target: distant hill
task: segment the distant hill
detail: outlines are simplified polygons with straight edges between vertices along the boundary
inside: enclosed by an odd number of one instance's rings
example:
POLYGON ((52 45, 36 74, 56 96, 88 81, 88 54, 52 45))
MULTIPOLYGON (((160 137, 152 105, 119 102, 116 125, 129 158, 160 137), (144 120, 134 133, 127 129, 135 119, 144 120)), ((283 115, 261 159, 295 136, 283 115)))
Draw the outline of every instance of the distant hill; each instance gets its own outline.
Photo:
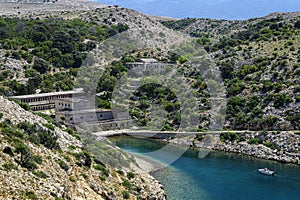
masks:
POLYGON ((83 10, 89 10, 101 7, 105 6, 104 5, 99 3, 95 3, 91 1, 87 0, 74 0, 76 1, 68 0, 0 0, 0 15, 16 15, 21 16, 41 14, 49 13, 66 11, 83 10))

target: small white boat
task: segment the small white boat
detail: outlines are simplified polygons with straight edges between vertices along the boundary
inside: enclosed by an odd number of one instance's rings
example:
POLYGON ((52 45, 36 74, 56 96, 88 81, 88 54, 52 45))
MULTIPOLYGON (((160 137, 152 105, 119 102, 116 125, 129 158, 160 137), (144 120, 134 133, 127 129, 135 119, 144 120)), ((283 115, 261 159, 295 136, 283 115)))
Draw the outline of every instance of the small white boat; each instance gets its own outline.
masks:
POLYGON ((258 171, 262 174, 272 176, 274 176, 275 172, 276 171, 272 171, 267 168, 262 168, 264 169, 258 169, 258 171))

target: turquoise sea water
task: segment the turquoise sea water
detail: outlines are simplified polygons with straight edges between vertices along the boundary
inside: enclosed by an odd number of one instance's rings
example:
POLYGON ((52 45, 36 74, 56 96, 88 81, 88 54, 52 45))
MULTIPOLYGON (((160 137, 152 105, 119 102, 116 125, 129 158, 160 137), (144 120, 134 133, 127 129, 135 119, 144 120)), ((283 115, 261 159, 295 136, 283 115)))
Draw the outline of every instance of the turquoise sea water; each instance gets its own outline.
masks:
POLYGON ((178 18, 194 17, 199 18, 233 19, 247 19, 257 17, 261 17, 273 12, 285 12, 300 11, 300 0, 95 0, 101 3, 109 4, 114 5, 120 5, 127 8, 131 8, 139 11, 143 13, 148 14, 160 16, 168 16, 178 18))
MULTIPOLYGON (((153 173, 153 176, 159 180, 164 185, 168 199, 189 200, 231 200, 236 199, 240 200, 247 199, 251 200, 255 199, 260 200, 300 200, 300 167, 295 165, 287 164, 281 164, 276 162, 240 156, 234 154, 217 152, 210 152, 208 156, 202 159, 198 159, 198 151, 194 150, 189 150, 180 158, 169 166, 153 173), (273 177, 262 175, 257 172, 257 168, 267 167, 276 171, 276 175, 273 177)), ((165 145, 164 143, 148 139, 124 137, 116 137, 111 140, 116 142, 117 146, 127 151, 137 153, 140 155, 159 149, 165 145)), ((161 152, 165 156, 172 156, 170 152, 161 152)), ((160 158, 150 158, 156 160, 160 160, 160 158)))

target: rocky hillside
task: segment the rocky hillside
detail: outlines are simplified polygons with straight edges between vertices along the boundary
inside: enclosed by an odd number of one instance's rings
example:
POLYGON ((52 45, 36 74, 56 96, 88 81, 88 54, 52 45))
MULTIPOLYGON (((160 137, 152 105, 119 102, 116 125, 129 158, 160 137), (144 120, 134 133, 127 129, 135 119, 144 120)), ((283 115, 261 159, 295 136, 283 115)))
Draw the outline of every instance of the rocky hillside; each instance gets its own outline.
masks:
MULTIPOLYGON (((195 40, 188 44, 181 45, 181 50, 194 49, 194 46, 199 45, 206 51, 211 63, 205 66, 211 66, 220 72, 225 86, 227 103, 226 114, 217 116, 220 121, 225 120, 224 129, 239 130, 299 130, 300 114, 299 61, 299 49, 300 45, 299 41, 300 24, 299 17, 300 13, 274 13, 265 17, 239 21, 233 21, 206 19, 201 19, 161 20, 162 24, 175 31, 190 35, 195 40)), ((166 51, 163 59, 156 54, 148 52, 157 52, 157 49, 134 52, 129 55, 124 56, 120 62, 116 62, 108 69, 104 80, 100 80, 98 91, 109 94, 101 100, 108 101, 111 90, 106 88, 114 88, 114 81, 127 71, 130 66, 126 65, 126 61, 134 61, 142 57, 152 57, 175 64, 174 68, 186 78, 198 100, 200 108, 198 114, 200 123, 198 127, 199 131, 210 129, 212 111, 214 107, 209 91, 208 83, 204 79, 203 74, 199 73, 202 67, 194 68, 188 62, 193 52, 188 52, 183 55, 178 55, 175 50, 166 51), (107 87, 102 87, 105 83, 107 87)), ((131 113, 138 121, 138 125, 143 126, 150 124, 152 119, 150 115, 151 104, 161 104, 167 112, 167 121, 161 130, 177 130, 180 124, 180 104, 175 94, 160 85, 153 84, 140 87, 134 94, 131 113)))
MULTIPOLYGON (((99 6, 101 7, 82 10, 58 11, 48 9, 52 12, 41 11, 33 16, 26 14, 19 18, 15 18, 18 14, 8 17, 3 17, 0 21, 0 54, 1 58, 0 91, 3 95, 13 95, 43 92, 67 90, 72 88, 78 71, 87 54, 108 38, 128 30, 132 32, 135 38, 143 38, 146 47, 123 56, 119 62, 112 63, 101 79, 96 92, 106 95, 99 101, 99 105, 106 108, 110 108, 109 100, 116 82, 121 75, 127 72, 129 68, 125 63, 137 60, 142 57, 153 57, 161 61, 173 62, 179 64, 176 69, 186 76, 200 103, 199 124, 199 130, 209 129, 210 110, 212 106, 207 88, 202 76, 198 74, 186 64, 190 55, 179 56, 173 53, 172 44, 179 43, 190 36, 195 39, 194 43, 202 47, 220 71, 226 88, 227 98, 227 107, 225 119, 225 128, 231 129, 270 130, 299 130, 299 105, 300 99, 299 90, 299 13, 274 13, 266 17, 240 21, 233 21, 206 19, 165 19, 144 15, 135 11, 117 6, 99 6)), ((179 106, 174 99, 165 101, 160 99, 156 102, 163 102, 171 118, 163 130, 173 130, 179 127, 179 106)), ((141 91, 140 94, 146 94, 152 98, 165 96, 164 91, 154 87, 157 91, 141 91)), ((151 119, 147 115, 148 103, 142 106, 143 98, 136 98, 141 102, 135 103, 136 107, 146 107, 146 119, 142 119, 142 124, 147 124, 151 119)), ((140 108, 132 112, 135 118, 145 116, 140 108)), ((183 49, 188 49, 192 46, 186 45, 183 49)))
POLYGON ((80 139, 76 133, 69 129, 62 127, 55 126, 49 118, 45 119, 39 116, 25 110, 15 103, 0 96, 0 114, 1 118, 0 127, 0 157, 0 199, 111 199, 164 199, 165 197, 160 185, 153 178, 146 174, 140 175, 131 170, 133 159, 113 148, 110 144, 105 145, 101 142, 102 148, 96 149, 99 151, 107 151, 110 156, 113 152, 117 152, 112 159, 118 159, 119 168, 113 168, 106 161, 101 159, 101 155, 92 155, 83 144, 83 141, 86 145, 86 139, 80 139))
POLYGON ((205 19, 186 19, 175 21, 167 21, 161 22, 168 27, 189 34, 197 40, 209 54, 220 69, 226 87, 228 102, 227 106, 226 123, 228 128, 235 129, 244 129, 260 130, 265 129, 276 130, 298 130, 300 122, 299 107, 300 98, 299 87, 299 61, 300 63, 299 50, 300 45, 299 41, 300 24, 299 17, 300 13, 274 13, 266 17, 253 19, 242 21, 232 21, 205 19))
POLYGON ((172 43, 180 42, 184 38, 162 25, 158 20, 134 11, 116 6, 106 6, 88 10, 55 12, 50 9, 50 13, 41 11, 33 16, 27 15, 22 15, 22 19, 15 16, 8 17, 4 16, 0 19, 0 54, 1 58, 0 65, 1 69, 0 80, 0 91, 5 95, 15 95, 65 90, 70 90, 73 86, 76 74, 89 52, 93 50, 103 41, 120 33, 131 29, 133 37, 141 40, 149 48, 153 47, 154 51, 150 50, 148 56, 162 56, 165 49, 169 49, 172 43))

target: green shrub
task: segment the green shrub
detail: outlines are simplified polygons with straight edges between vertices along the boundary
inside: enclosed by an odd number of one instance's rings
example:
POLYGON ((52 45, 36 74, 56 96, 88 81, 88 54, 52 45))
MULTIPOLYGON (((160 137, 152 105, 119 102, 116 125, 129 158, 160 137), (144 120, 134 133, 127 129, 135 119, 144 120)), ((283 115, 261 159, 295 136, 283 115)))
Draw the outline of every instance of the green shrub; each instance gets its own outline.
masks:
POLYGON ((63 131, 65 131, 71 135, 75 138, 79 140, 81 140, 80 136, 77 134, 79 133, 77 133, 72 129, 69 127, 68 128, 63 131))
POLYGON ((30 135, 27 137, 28 141, 29 141, 34 144, 38 146, 40 145, 38 136, 33 134, 34 135, 30 135))
POLYGON ((81 175, 86 181, 88 179, 88 175, 87 175, 83 173, 81 173, 81 175))
POLYGON ((122 195, 124 199, 129 199, 130 197, 130 195, 128 191, 122 191, 122 195))
POLYGON ((70 168, 69 165, 67 165, 64 161, 60 160, 55 161, 58 163, 61 168, 67 172, 70 168))
POLYGON ((94 169, 101 171, 103 175, 105 175, 107 178, 109 175, 109 171, 106 169, 107 168, 100 164, 96 164, 98 165, 94 165, 94 169))
POLYGON ((20 122, 17 126, 19 126, 17 127, 23 130, 29 135, 34 134, 37 130, 36 124, 30 124, 29 122, 23 121, 24 122, 20 122))
POLYGON ((102 181, 105 181, 106 180, 106 176, 102 175, 100 177, 99 175, 99 179, 102 181))
POLYGON ((38 198, 33 191, 27 191, 26 193, 25 191, 25 196, 27 199, 34 200, 38 200, 38 198))
MULTIPOLYGON (((51 131, 48 131, 44 130, 37 126, 37 124, 31 124, 25 121, 20 123, 17 126, 21 129, 25 131, 29 136, 28 135, 28 140, 35 144, 41 144, 47 148, 50 149, 55 149, 60 150, 60 147, 58 143, 57 142, 58 137, 54 135, 55 134, 51 131)), ((54 127, 50 124, 47 125, 47 127, 51 129, 54 129, 54 127)))
POLYGON ((124 175, 124 171, 122 170, 117 170, 116 172, 121 175, 124 175))
POLYGON ((58 143, 57 142, 58 137, 53 134, 52 132, 48 131, 39 131, 38 133, 37 131, 38 140, 39 138, 39 143, 46 147, 46 148, 51 149, 55 149, 60 150, 60 147, 58 143))
POLYGON ((230 80, 228 84, 227 91, 228 96, 234 96, 242 92, 245 88, 245 84, 240 80, 236 78, 235 78, 231 80, 230 80))
POLYGON ((14 143, 15 149, 15 153, 20 154, 20 159, 16 161, 21 165, 21 166, 28 169, 29 170, 33 170, 37 168, 37 166, 33 159, 33 155, 32 154, 28 148, 21 140, 17 139, 16 139, 14 143))
POLYGON ((198 141, 202 141, 205 137, 206 136, 202 134, 198 134, 197 133, 196 138, 198 141))
POLYGON ((187 27, 195 22, 197 20, 194 18, 186 18, 184 19, 179 20, 173 21, 175 20, 167 21, 161 21, 162 24, 167 27, 171 29, 177 30, 181 30, 187 27))
POLYGON ((263 146, 264 144, 265 146, 270 148, 274 150, 277 148, 275 144, 272 142, 263 142, 263 146))
POLYGON ((73 145, 69 145, 68 148, 70 150, 76 150, 77 147, 73 145))
POLYGON ((46 174, 42 171, 33 171, 32 173, 36 176, 40 178, 48 178, 48 175, 46 174))
POLYGON ((37 155, 33 155, 33 159, 35 163, 36 162, 38 164, 42 164, 42 162, 43 162, 41 157, 37 155))
POLYGON ((13 163, 6 163, 2 165, 2 166, 5 171, 9 171, 17 169, 17 165, 16 167, 13 163))
POLYGON ((12 158, 14 155, 13 150, 11 149, 12 148, 7 146, 3 149, 3 153, 5 153, 11 156, 12 158))
POLYGON ((53 131, 55 130, 54 126, 51 124, 43 124, 43 126, 53 131))
POLYGON ((71 158, 67 155, 62 155, 62 156, 66 161, 70 162, 71 160, 71 158))
POLYGON ((293 102, 293 100, 290 95, 282 93, 281 94, 275 95, 274 106, 275 108, 279 108, 285 106, 289 103, 293 102))
POLYGON ((2 122, 0 126, 1 126, 2 133, 3 133, 10 138, 16 137, 22 139, 23 139, 25 135, 24 134, 24 133, 19 131, 9 123, 5 121, 6 122, 2 122))
POLYGON ((245 65, 241 67, 237 72, 237 76, 241 77, 242 78, 247 75, 250 74, 251 74, 257 71, 258 69, 258 67, 254 65, 254 66, 245 65))
POLYGON ((226 133, 221 133, 220 136, 221 141, 239 141, 239 135, 237 133, 231 132, 224 132, 226 133))
POLYGON ((261 143, 259 139, 257 138, 253 138, 248 141, 249 144, 253 144, 257 145, 261 143))
POLYGON ((132 172, 127 172, 127 178, 130 179, 134 178, 135 176, 136 175, 132 172))
POLYGON ((18 101, 15 100, 16 103, 25 110, 28 111, 30 111, 31 110, 29 105, 26 103, 25 103, 18 101))
POLYGON ((72 176, 68 179, 72 182, 76 182, 76 181, 75 177, 72 176))
POLYGON ((72 154, 76 157, 77 161, 76 164, 80 166, 85 166, 89 168, 91 167, 92 161, 92 157, 90 153, 88 151, 84 150, 83 151, 79 153, 76 153, 72 154))
POLYGON ((122 183, 123 186, 128 190, 130 190, 132 186, 132 185, 128 180, 124 179, 122 183))

